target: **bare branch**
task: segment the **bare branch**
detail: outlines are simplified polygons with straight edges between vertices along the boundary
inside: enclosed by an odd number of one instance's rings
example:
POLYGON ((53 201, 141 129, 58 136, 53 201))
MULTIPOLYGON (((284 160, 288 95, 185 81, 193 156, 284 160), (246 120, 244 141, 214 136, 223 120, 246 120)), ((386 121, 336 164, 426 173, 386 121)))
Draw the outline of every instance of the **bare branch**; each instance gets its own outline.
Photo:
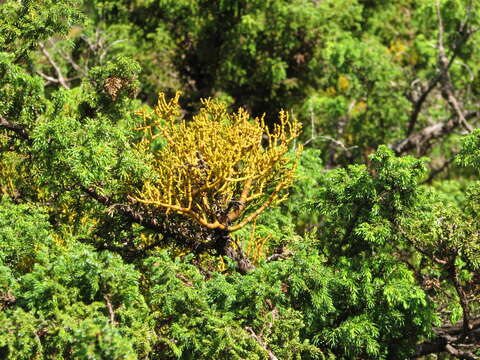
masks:
POLYGON ((66 89, 70 89, 70 88, 65 79, 61 71, 61 70, 51 55, 46 49, 44 44, 40 42, 39 45, 42 52, 47 59, 50 64, 54 69, 57 75, 57 82, 61 84, 60 85, 66 89))
POLYGON ((423 184, 429 184, 433 181, 435 177, 441 173, 447 168, 449 167, 451 163, 453 163, 455 159, 456 153, 454 153, 452 157, 444 161, 442 165, 434 170, 433 168, 429 176, 426 180, 421 183, 423 184))
POLYGON ((37 70, 36 73, 37 74, 41 76, 43 78, 49 82, 47 83, 59 83, 59 81, 58 79, 45 74, 42 72, 37 70))
POLYGON ((118 324, 116 320, 115 319, 115 314, 110 299, 108 295, 104 295, 104 299, 106 302, 106 303, 110 318, 110 321, 113 326, 117 326, 118 324))
POLYGON ((465 335, 471 329, 470 322, 470 312, 468 299, 464 289, 461 284, 458 272, 458 270, 455 265, 455 259, 453 259, 450 270, 450 275, 456 291, 459 298, 463 313, 463 331, 465 335))
POLYGON ((278 359, 273 353, 266 345, 262 339, 261 338, 261 337, 256 334, 251 327, 246 327, 245 330, 247 330, 250 334, 253 339, 257 341, 260 346, 268 353, 269 359, 270 360, 278 360, 278 359))
POLYGON ((423 104, 427 99, 432 90, 436 87, 440 79, 440 75, 437 75, 431 80, 426 88, 415 102, 413 108, 412 113, 410 117, 407 131, 407 135, 410 135, 413 131, 417 122, 422 109, 423 104))
POLYGON ((30 137, 28 131, 26 130, 25 129, 23 125, 17 124, 12 123, 0 115, 0 128, 4 128, 4 129, 12 131, 17 135, 24 140, 30 141, 30 137))
POLYGON ((445 350, 450 354, 462 360, 476 360, 480 359, 480 357, 475 355, 470 352, 466 351, 462 351, 453 347, 452 345, 448 344, 445 346, 445 350))
POLYGON ((316 139, 318 138, 327 140, 342 148, 348 154, 350 154, 350 150, 359 147, 355 145, 355 146, 348 147, 340 141, 331 137, 327 136, 319 135, 314 137, 313 137, 308 140, 304 143, 304 146, 311 142, 311 141, 316 139))
POLYGON ((436 9, 439 26, 439 30, 437 42, 437 48, 439 53, 438 58, 438 74, 430 81, 425 89, 414 103, 412 113, 410 117, 407 132, 407 137, 412 134, 422 109, 423 105, 434 88, 440 83, 445 87, 445 79, 449 80, 450 85, 446 90, 445 97, 459 118, 460 123, 470 132, 471 128, 464 117, 459 103, 454 94, 449 73, 451 67, 458 55, 461 48, 473 34, 475 32, 467 29, 471 13, 471 1, 467 8, 467 13, 459 31, 460 37, 454 46, 450 59, 447 58, 444 43, 444 27, 440 7, 439 0, 436 1, 436 9))
MULTIPOLYGON (((394 150, 397 155, 403 154, 413 149, 417 149, 418 152, 423 155, 428 147, 431 141, 440 138, 449 134, 453 131, 461 124, 461 120, 456 113, 450 119, 445 122, 437 123, 426 127, 415 133, 411 134, 401 141, 394 145, 390 145, 390 148, 394 150)), ((480 116, 480 110, 464 114, 465 120, 472 119, 480 116)))
POLYGON ((159 220, 155 214, 142 207, 140 208, 129 205, 116 203, 109 197, 101 194, 93 188, 88 188, 84 186, 79 186, 86 194, 100 203, 107 207, 110 214, 116 212, 124 216, 133 223, 139 224, 162 235, 162 242, 155 242, 138 251, 131 251, 112 246, 102 246, 102 249, 109 249, 120 252, 126 252, 130 255, 139 255, 143 254, 159 245, 170 242, 174 242, 188 248, 194 253, 199 254, 210 251, 216 251, 217 254, 227 256, 237 263, 239 272, 245 273, 255 268, 240 247, 235 247, 228 231, 220 229, 210 230, 198 228, 191 228, 182 224, 174 223, 169 223, 166 218, 159 220))
POLYGON ((464 333, 463 328, 463 322, 459 325, 447 325, 433 329, 437 337, 433 341, 421 343, 416 345, 416 353, 414 358, 422 357, 430 354, 446 352, 454 356, 459 359, 472 360, 476 360, 480 359, 480 356, 474 354, 474 352, 480 349, 480 316, 470 321, 470 328, 467 333, 464 333))
POLYGON ((280 253, 276 253, 270 256, 266 259, 266 262, 269 262, 286 259, 293 254, 291 251, 284 251, 280 253))
POLYGON ((410 237, 401 226, 399 226, 395 221, 393 224, 394 226, 401 235, 420 253, 430 259, 434 262, 440 265, 446 265, 449 263, 446 261, 438 258, 432 254, 430 254, 426 251, 418 246, 416 242, 412 239, 410 237))
MULTIPOLYGON (((459 122, 467 131, 471 132, 473 129, 465 119, 463 107, 455 95, 454 87, 449 72, 449 67, 450 67, 456 52, 454 52, 454 56, 449 61, 446 54, 443 37, 444 37, 444 27, 440 7, 440 0, 436 0, 436 7, 439 27, 438 42, 438 65, 441 73, 440 80, 442 84, 442 95, 448 103, 458 118, 459 122)), ((464 27, 467 26, 469 11, 467 13, 467 19, 465 20, 464 27)))
POLYGON ((158 231, 162 231, 164 230, 158 221, 153 217, 147 216, 129 206, 120 204, 114 204, 112 200, 108 197, 104 195, 99 194, 95 189, 82 186, 81 185, 81 189, 88 195, 100 203, 108 207, 113 207, 119 212, 129 218, 132 222, 137 223, 149 229, 158 231))
POLYGON ((87 73, 88 69, 82 67, 76 63, 70 55, 65 53, 62 49, 59 49, 59 53, 65 61, 66 61, 79 73, 83 75, 84 75, 87 73))

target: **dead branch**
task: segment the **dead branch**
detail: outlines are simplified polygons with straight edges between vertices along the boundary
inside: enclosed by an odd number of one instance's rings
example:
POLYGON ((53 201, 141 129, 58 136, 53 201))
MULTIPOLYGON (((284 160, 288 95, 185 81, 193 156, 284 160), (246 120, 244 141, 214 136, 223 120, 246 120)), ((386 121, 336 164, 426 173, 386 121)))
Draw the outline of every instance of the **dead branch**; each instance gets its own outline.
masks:
POLYGON ((435 177, 441 173, 450 166, 451 163, 453 163, 457 154, 458 153, 454 153, 450 159, 445 160, 441 166, 435 169, 432 169, 428 178, 420 184, 431 184, 435 177))
POLYGON ((420 343, 416 345, 416 355, 412 358, 419 358, 430 354, 446 352, 454 356, 459 359, 472 360, 476 360, 480 359, 480 356, 474 354, 474 352, 480 349, 480 316, 470 321, 470 328, 465 334, 464 330, 463 321, 459 324, 453 325, 447 325, 433 329, 436 337, 433 341, 420 343))
POLYGON ((81 190, 94 200, 107 207, 110 214, 117 213, 125 217, 133 223, 139 224, 162 235, 162 239, 138 250, 121 249, 117 246, 101 245, 99 249, 103 249, 115 251, 121 253, 127 253, 128 256, 140 256, 145 254, 150 250, 160 245, 164 245, 167 243, 175 243, 185 247, 196 254, 200 254, 211 251, 215 251, 219 255, 226 255, 237 263, 238 272, 245 273, 256 268, 255 267, 240 248, 235 248, 228 231, 219 229, 211 230, 196 228, 183 224, 169 222, 167 218, 159 220, 155 214, 140 206, 128 205, 116 203, 109 197, 102 194, 94 188, 88 188, 80 185, 81 190))
POLYGON ((104 295, 104 299, 106 303, 110 318, 110 321, 113 326, 117 326, 118 324, 115 319, 115 314, 110 299, 108 295, 104 295))
POLYGON ((440 259, 435 256, 434 255, 429 253, 420 247, 418 245, 415 240, 411 239, 409 235, 405 232, 405 230, 396 223, 392 223, 396 229, 410 244, 413 248, 426 257, 431 260, 435 263, 444 266, 448 264, 447 260, 440 259))
POLYGON ((471 329, 470 322, 470 309, 468 300, 464 289, 461 284, 459 276, 457 267, 455 265, 455 257, 452 261, 450 271, 450 275, 461 304, 463 315, 463 333, 466 334, 471 329))
POLYGON ((50 53, 46 49, 44 44, 40 42, 39 45, 42 52, 50 64, 54 69, 57 75, 57 78, 54 78, 60 85, 66 89, 70 89, 69 85, 68 85, 66 80, 62 73, 61 69, 60 68, 54 60, 50 53))
POLYGON ((29 141, 30 141, 30 137, 28 132, 23 125, 13 123, 9 121, 2 116, 0 114, 0 129, 2 128, 13 132, 19 137, 24 140, 29 141))
MULTIPOLYGON (((462 47, 477 29, 469 29, 469 22, 471 15, 471 0, 467 8, 467 13, 459 31, 460 37, 454 46, 449 60, 446 54, 444 43, 444 30, 443 21, 441 14, 439 1, 436 1, 436 8, 439 27, 437 43, 438 55, 437 66, 438 64, 437 74, 434 78, 430 80, 428 84, 420 95, 414 100, 413 107, 407 130, 407 137, 402 143, 410 138, 418 121, 423 105, 435 87, 440 84, 442 85, 442 95, 456 115, 458 124, 464 126, 467 131, 471 132, 472 128, 468 123, 461 103, 456 96, 449 72, 462 47)), ((445 134, 449 132, 441 132, 445 134)))
MULTIPOLYGON (((438 20, 438 25, 439 29, 438 33, 438 64, 440 71, 440 81, 442 85, 442 90, 441 92, 443 97, 448 103, 458 118, 460 124, 464 126, 467 131, 471 132, 473 129, 465 119, 463 107, 460 103, 455 94, 454 88, 449 71, 449 67, 451 66, 452 60, 449 61, 447 57, 444 45, 444 27, 440 7, 440 1, 436 0, 436 8, 438 20)), ((456 56, 456 52, 454 52, 454 56, 456 56)), ((465 27, 467 23, 465 20, 465 27)))
MULTIPOLYGON (((461 124, 461 120, 456 113, 446 121, 438 123, 428 126, 417 132, 410 135, 396 144, 390 145, 390 149, 394 150, 397 155, 401 155, 415 148, 420 155, 424 155, 430 145, 431 141, 445 136, 451 133, 461 124)), ((480 111, 475 111, 473 112, 465 113, 463 117, 467 120, 475 118, 480 116, 480 111)))
POLYGON ((69 63, 72 67, 74 69, 79 73, 83 75, 86 75, 88 71, 88 69, 87 68, 83 68, 75 62, 71 56, 63 51, 62 49, 59 49, 59 53, 62 58, 69 63))
POLYGON ((255 340, 256 340, 259 345, 267 352, 270 360, 278 360, 278 359, 273 353, 266 345, 260 336, 259 336, 255 333, 251 327, 245 327, 245 330, 249 332, 251 337, 255 340))
POLYGON ((283 252, 273 254, 266 259, 266 262, 270 262, 274 261, 287 259, 289 257, 293 255, 294 254, 290 251, 281 251, 283 252))
POLYGON ((452 345, 448 344, 445 347, 446 351, 450 354, 460 359, 465 360, 473 360, 480 359, 480 357, 475 355, 470 352, 466 351, 463 351, 453 347, 452 345))

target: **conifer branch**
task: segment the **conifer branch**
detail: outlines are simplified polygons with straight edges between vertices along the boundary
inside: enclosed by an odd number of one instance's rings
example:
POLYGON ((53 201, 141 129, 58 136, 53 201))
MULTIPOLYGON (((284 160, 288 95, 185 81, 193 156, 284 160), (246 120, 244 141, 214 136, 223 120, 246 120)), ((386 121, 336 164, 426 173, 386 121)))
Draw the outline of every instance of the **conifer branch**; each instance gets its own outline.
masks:
POLYGON ((269 357, 269 360, 278 360, 278 359, 272 351, 267 347, 262 338, 255 333, 251 327, 246 327, 245 329, 249 332, 251 337, 255 340, 256 340, 259 345, 266 351, 269 357))
POLYGON ((30 141, 30 137, 28 132, 23 125, 13 123, 9 121, 2 116, 0 114, 0 128, 2 128, 13 132, 22 139, 25 140, 30 141))

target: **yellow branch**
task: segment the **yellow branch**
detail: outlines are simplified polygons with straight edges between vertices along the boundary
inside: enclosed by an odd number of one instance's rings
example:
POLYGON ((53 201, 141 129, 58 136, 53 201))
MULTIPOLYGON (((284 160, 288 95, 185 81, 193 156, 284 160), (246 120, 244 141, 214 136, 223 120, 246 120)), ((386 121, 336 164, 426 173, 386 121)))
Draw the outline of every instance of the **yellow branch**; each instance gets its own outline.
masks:
POLYGON ((137 150, 146 153, 146 158, 154 174, 154 178, 150 183, 146 182, 140 191, 132 187, 132 193, 138 194, 134 201, 160 209, 165 213, 176 212, 209 229, 226 229, 236 231, 254 219, 268 207, 284 199, 279 193, 291 185, 298 157, 295 161, 287 156, 292 141, 299 135, 300 124, 294 120, 289 120, 287 112, 280 112, 280 122, 270 131, 265 123, 264 117, 254 119, 243 109, 239 109, 236 113, 228 114, 225 105, 212 99, 204 100, 202 110, 190 121, 180 120, 179 93, 172 99, 167 100, 164 94, 160 94, 157 105, 152 113, 143 112, 144 126, 137 129, 144 132, 142 140, 138 144, 137 150), (152 150, 152 142, 160 136, 166 139, 167 145, 158 150, 152 150), (225 215, 219 215, 236 201, 238 205, 225 215), (248 217, 241 218, 246 210, 255 205, 248 217), (263 136, 266 136, 267 148, 263 146, 263 136), (267 199, 257 204, 257 200, 262 198, 267 199))
POLYGON ((255 211, 239 223, 233 226, 228 227, 227 230, 231 232, 236 231, 242 228, 257 217, 268 207, 274 202, 277 197, 279 192, 287 185, 285 184, 278 184, 275 190, 270 196, 266 202, 255 211))

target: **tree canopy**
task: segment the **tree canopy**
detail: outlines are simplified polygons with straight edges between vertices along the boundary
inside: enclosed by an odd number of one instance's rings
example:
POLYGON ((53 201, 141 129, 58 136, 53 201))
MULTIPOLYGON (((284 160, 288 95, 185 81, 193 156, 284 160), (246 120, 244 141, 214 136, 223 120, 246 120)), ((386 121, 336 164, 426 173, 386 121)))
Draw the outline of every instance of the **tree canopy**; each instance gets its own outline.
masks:
POLYGON ((480 2, 472 0, 174 0, 3 0, 0 9, 0 359, 105 359, 118 360, 221 359, 276 360, 345 359, 480 359, 480 109, 480 2))

